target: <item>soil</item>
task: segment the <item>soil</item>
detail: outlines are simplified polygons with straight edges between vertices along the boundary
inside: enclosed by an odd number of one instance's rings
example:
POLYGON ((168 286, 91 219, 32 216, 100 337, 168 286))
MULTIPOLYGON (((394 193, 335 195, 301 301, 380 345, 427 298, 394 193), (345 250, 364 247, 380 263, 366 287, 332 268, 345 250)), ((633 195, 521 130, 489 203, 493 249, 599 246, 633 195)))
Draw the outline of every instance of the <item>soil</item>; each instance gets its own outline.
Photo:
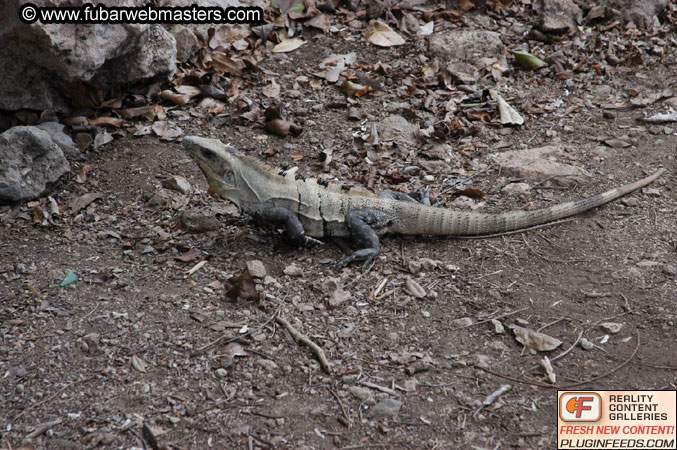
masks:
MULTIPOLYGON (((460 208, 449 186, 459 179, 484 197, 462 200, 486 211, 531 208, 596 193, 641 178, 661 166, 668 170, 656 183, 628 197, 556 225, 485 239, 387 236, 376 262, 363 273, 357 264, 339 270, 327 264, 345 255, 332 240, 302 249, 289 246, 279 232, 250 223, 230 205, 208 194, 205 179, 179 143, 126 135, 72 163, 74 175, 50 192, 61 212, 43 224, 34 222, 34 205, 16 205, 0 209, 0 448, 320 448, 537 449, 556 448, 556 390, 561 389, 676 389, 677 211, 676 124, 649 125, 637 119, 666 110, 670 95, 638 106, 629 101, 676 87, 675 25, 667 23, 662 37, 665 53, 646 55, 644 63, 596 72, 592 60, 566 78, 518 70, 509 73, 510 100, 527 118, 522 127, 502 127, 477 121, 469 134, 446 137, 455 152, 447 161, 424 156, 432 144, 361 146, 353 137, 388 115, 414 111, 408 121, 422 125, 432 114, 422 106, 425 96, 406 95, 397 83, 425 66, 425 39, 409 39, 405 46, 377 49, 356 32, 351 40, 319 34, 290 55, 271 55, 245 77, 253 97, 274 77, 281 86, 285 116, 304 126, 300 137, 278 138, 239 119, 234 105, 223 118, 179 122, 185 133, 215 137, 280 168, 300 167, 300 173, 383 189, 419 192, 431 187, 433 201, 460 208), (589 182, 563 185, 522 180, 537 188, 511 196, 501 188, 517 180, 492 163, 491 154, 508 149, 535 147, 555 142, 566 145, 566 161, 593 174, 589 182), (332 84, 293 83, 300 75, 313 79, 319 62, 330 54, 354 51, 363 64, 390 64, 390 73, 372 76, 387 87, 382 92, 351 100, 367 115, 364 121, 349 121, 346 110, 322 106, 347 100, 332 84), (228 299, 228 282, 254 260, 261 260, 269 278, 256 280, 259 300, 228 299), (516 324, 564 341, 554 352, 525 350, 509 328, 516 324), (219 229, 191 234, 180 227, 178 217, 187 209, 219 218, 219 229), (332 373, 325 373, 311 349, 294 341, 277 320, 278 314, 325 351, 332 373), (183 175, 194 188, 187 195, 163 187, 162 179, 183 175), (103 196, 77 212, 67 208, 73 198, 96 191, 103 196), (549 381, 540 363, 546 354, 551 360, 570 349, 553 363, 556 383, 549 381), (511 388, 482 409, 482 400, 506 383, 511 388), (80 278, 76 284, 59 287, 69 268, 80 278), (198 248, 204 263, 189 274, 201 258, 176 258, 198 248), (623 324, 619 332, 611 334, 599 325, 606 322, 623 324), (619 149, 603 142, 617 137, 630 143, 619 149), (84 181, 75 179, 85 163, 93 168, 84 181), (527 101, 538 107, 558 106, 526 114, 527 101), (322 150, 333 149, 331 163, 323 164, 322 150), (581 348, 579 337, 595 344, 589 351, 581 348), (411 108, 399 108, 395 102, 410 102, 411 108)), ((467 25, 479 29, 534 18, 500 18, 483 10, 466 14, 467 25)), ((604 38, 656 43, 654 37, 616 27, 599 33, 604 38)), ((544 47, 579 62, 578 48, 566 38, 544 47)), ((513 32, 503 37, 505 44, 521 42, 513 32)))

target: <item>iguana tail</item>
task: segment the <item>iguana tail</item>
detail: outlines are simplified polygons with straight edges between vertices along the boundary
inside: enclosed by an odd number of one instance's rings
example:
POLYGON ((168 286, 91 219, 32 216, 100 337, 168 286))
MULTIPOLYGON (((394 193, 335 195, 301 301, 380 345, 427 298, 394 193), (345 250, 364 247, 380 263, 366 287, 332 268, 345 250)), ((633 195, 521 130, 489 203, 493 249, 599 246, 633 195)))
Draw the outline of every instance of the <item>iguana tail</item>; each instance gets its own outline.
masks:
POLYGON ((393 225, 392 231, 403 234, 475 236, 491 234, 523 229, 568 217, 581 213, 610 202, 618 198, 650 184, 664 173, 666 169, 660 169, 648 177, 588 198, 570 201, 549 207, 528 211, 512 211, 495 214, 463 211, 441 208, 436 208, 410 203, 401 204, 401 208, 409 211, 402 211, 402 216, 409 218, 393 225))

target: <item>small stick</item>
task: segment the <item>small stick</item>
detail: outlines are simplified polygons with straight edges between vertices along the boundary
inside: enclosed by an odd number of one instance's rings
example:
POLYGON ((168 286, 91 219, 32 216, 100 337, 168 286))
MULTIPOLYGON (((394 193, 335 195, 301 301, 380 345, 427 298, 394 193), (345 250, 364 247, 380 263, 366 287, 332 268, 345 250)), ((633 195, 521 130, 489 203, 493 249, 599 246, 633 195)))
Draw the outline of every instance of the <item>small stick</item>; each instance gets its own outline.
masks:
POLYGON ((482 403, 482 405, 477 409, 473 415, 473 417, 477 417, 482 410, 487 407, 494 403, 497 399, 511 388, 511 385, 505 384, 498 389, 486 397, 482 403))
POLYGON ((629 363, 634 358, 638 351, 640 346, 640 337, 639 330, 637 330, 637 344, 632 354, 619 365, 600 375, 579 382, 562 385, 551 385, 543 383, 523 380, 501 374, 477 365, 471 366, 474 368, 488 373, 492 375, 518 383, 532 385, 541 387, 552 388, 561 390, 586 384, 599 380, 619 370, 629 363))
POLYGON ((396 396, 398 395, 397 392, 392 389, 385 387, 366 381, 360 381, 360 384, 364 385, 364 386, 384 392, 391 395, 396 396))
POLYGON ((455 328, 450 330, 450 331, 454 331, 475 326, 481 324, 489 322, 493 320, 497 320, 503 318, 504 318, 517 313, 529 309, 529 307, 525 307, 520 309, 509 312, 506 313, 498 316, 478 321, 469 325, 467 325, 455 328))
POLYGON ((347 428, 350 429, 351 427, 351 421, 349 416, 340 398, 336 392, 332 389, 331 388, 327 388, 328 390, 337 401, 341 409, 343 415, 345 419, 347 428))
POLYGON ((45 432, 53 427, 62 423, 62 418, 58 418, 52 421, 46 422, 37 426, 34 431, 26 435, 25 439, 29 440, 39 436, 45 432))
POLYGON ((286 328, 288 332, 292 335, 296 342, 301 343, 309 347, 315 354, 325 372, 331 373, 331 369, 322 348, 307 337, 294 328, 287 320, 280 316, 276 316, 276 321, 286 328))
POLYGON ((34 409, 50 401, 59 395, 64 391, 70 387, 76 384, 85 382, 89 381, 98 375, 92 375, 83 379, 70 382, 50 396, 43 400, 28 407, 14 417, 13 421, 17 420, 25 414, 34 409))

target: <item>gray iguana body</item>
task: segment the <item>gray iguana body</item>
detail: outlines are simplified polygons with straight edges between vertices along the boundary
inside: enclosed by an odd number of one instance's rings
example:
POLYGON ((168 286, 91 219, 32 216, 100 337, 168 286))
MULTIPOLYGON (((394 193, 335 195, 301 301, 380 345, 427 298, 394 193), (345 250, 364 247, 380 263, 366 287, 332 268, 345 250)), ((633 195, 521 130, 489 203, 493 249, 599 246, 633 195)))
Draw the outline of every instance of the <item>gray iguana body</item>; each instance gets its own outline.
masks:
POLYGON ((243 154, 215 139, 187 136, 183 141, 186 150, 202 170, 211 188, 222 197, 234 203, 243 211, 264 222, 285 227, 290 238, 297 243, 306 242, 308 236, 314 238, 331 237, 351 237, 361 248, 337 264, 342 265, 358 260, 365 260, 365 266, 377 255, 380 248, 378 236, 388 232, 413 235, 477 236, 523 229, 575 215, 607 203, 651 183, 666 170, 661 169, 648 177, 594 196, 534 210, 494 213, 469 212, 428 206, 412 201, 408 196, 401 194, 385 198, 368 191, 354 188, 346 189, 336 184, 322 184, 313 178, 301 179, 292 174, 280 173, 249 156, 243 154))

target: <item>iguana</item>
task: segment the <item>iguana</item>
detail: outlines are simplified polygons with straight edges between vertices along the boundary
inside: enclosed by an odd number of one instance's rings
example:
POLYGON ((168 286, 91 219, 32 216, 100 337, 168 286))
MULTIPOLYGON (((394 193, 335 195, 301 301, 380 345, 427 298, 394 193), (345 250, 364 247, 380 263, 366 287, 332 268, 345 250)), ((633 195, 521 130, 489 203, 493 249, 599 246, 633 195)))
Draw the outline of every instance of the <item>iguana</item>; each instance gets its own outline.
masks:
POLYGON ((431 207, 417 202, 406 194, 389 191, 380 196, 368 191, 296 176, 293 172, 279 172, 250 156, 244 154, 218 140, 187 135, 182 143, 204 174, 212 190, 259 221, 284 228, 288 236, 294 243, 301 244, 323 237, 350 237, 360 248, 334 264, 341 266, 362 259, 365 268, 380 251, 379 236, 389 232, 412 235, 483 235, 523 229, 575 215, 607 203, 651 183, 664 173, 664 168, 641 180, 586 198, 528 211, 512 211, 493 214, 431 207))

